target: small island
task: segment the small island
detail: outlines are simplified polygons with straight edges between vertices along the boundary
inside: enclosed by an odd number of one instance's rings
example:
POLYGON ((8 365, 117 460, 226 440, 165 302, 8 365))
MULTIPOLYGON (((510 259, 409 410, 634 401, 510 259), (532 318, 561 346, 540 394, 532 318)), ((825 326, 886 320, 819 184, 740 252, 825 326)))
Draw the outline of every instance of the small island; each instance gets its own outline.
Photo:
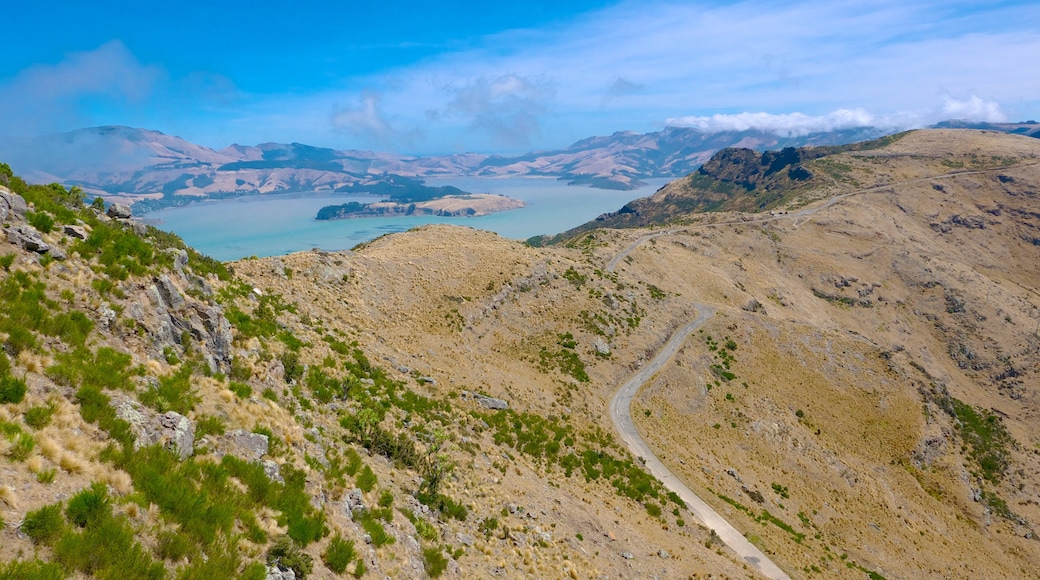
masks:
POLYGON ((370 203, 349 202, 345 204, 322 207, 317 213, 316 220, 328 220, 373 217, 419 216, 462 217, 476 217, 513 209, 524 207, 523 201, 501 195, 485 194, 462 194, 445 196, 425 201, 413 202, 403 202, 385 201, 370 203))
POLYGON ((382 196, 382 201, 371 203, 350 202, 345 204, 322 207, 317 213, 316 220, 327 220, 375 217, 420 216, 461 217, 476 217, 498 212, 524 207, 524 202, 501 195, 468 193, 453 186, 428 187, 422 180, 390 174, 364 182, 336 189, 337 191, 382 196))

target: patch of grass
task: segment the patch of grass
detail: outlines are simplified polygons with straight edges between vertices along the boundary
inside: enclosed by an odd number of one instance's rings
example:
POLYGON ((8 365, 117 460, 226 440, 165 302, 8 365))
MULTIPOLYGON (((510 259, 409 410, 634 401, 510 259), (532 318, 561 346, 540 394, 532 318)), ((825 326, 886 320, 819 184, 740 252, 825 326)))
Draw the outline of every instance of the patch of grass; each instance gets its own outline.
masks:
POLYGON ((985 409, 975 408, 955 398, 951 398, 954 413, 957 419, 955 426, 962 439, 970 449, 969 455, 976 463, 983 478, 992 483, 998 483, 1004 476, 1009 464, 1009 448, 1013 443, 1013 439, 998 416, 985 409))
POLYGON ((50 562, 45 562, 38 560, 16 560, 4 563, 0 563, 0 580, 64 580, 65 574, 58 564, 50 562))
POLYGON ((282 536, 269 548, 266 560, 269 565, 279 565, 285 568, 292 569, 297 579, 303 579, 313 570, 313 560, 311 556, 301 551, 300 547, 288 536, 282 536))
POLYGON ((210 415, 206 415, 201 417, 197 418, 195 431, 198 438, 208 435, 223 435, 226 430, 226 420, 220 417, 210 415))
POLYGON ((9 375, 7 376, 0 376, 0 404, 11 403, 19 403, 23 400, 27 390, 27 384, 22 380, 9 375))
POLYGON ((78 527, 83 528, 104 518, 110 517, 112 512, 107 490, 104 484, 99 482, 94 482, 90 487, 77 493, 70 499, 65 513, 69 522, 78 527))
POLYGON ((201 399, 191 381, 194 368, 191 364, 186 363, 176 372, 172 375, 167 377, 160 377, 158 386, 146 389, 139 393, 139 400, 144 404, 160 412, 174 411, 182 415, 190 413, 201 399))
POLYGON ((50 403, 46 405, 33 406, 27 409, 24 416, 25 423, 36 430, 42 429, 49 424, 56 409, 54 404, 50 403))
POLYGON ((47 369, 47 375, 61 384, 69 386, 81 386, 88 385, 100 389, 121 390, 128 391, 133 389, 131 377, 134 373, 130 366, 132 359, 131 355, 117 351, 108 347, 102 347, 93 353, 85 347, 80 347, 70 351, 56 355, 57 363, 47 369))
POLYGON ((48 505, 27 513, 20 527, 21 531, 36 544, 51 545, 61 537, 65 530, 66 524, 63 516, 61 503, 48 505))
POLYGON ((447 567, 448 561, 440 547, 431 547, 423 549, 423 554, 424 568, 427 574, 432 578, 437 578, 443 574, 447 567))
POLYGON ((248 399, 252 394, 252 388, 247 384, 233 381, 229 383, 229 388, 239 399, 248 399))
POLYGON ((328 568, 337 574, 343 574, 348 566, 355 558, 356 554, 354 541, 346 540, 338 533, 331 538, 328 546, 322 555, 322 558, 328 568))

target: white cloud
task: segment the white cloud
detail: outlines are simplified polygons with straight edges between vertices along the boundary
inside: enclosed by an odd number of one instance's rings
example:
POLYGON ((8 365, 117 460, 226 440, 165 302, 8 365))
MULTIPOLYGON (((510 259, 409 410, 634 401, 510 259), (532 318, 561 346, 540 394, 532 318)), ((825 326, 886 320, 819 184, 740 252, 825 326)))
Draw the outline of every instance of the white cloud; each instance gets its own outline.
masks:
POLYGON ((517 74, 505 74, 494 77, 478 77, 465 84, 443 88, 452 98, 444 105, 441 117, 445 115, 462 119, 471 130, 491 138, 496 144, 514 147, 529 146, 531 139, 541 131, 541 118, 545 114, 554 94, 552 85, 546 79, 525 77, 517 74))
POLYGON ((421 138, 421 134, 416 130, 403 130, 396 128, 390 123, 381 110, 381 101, 382 97, 379 93, 369 91, 362 93, 357 105, 338 108, 332 115, 331 120, 333 126, 336 130, 345 132, 360 137, 373 144, 390 145, 409 145, 421 138))
POLYGON ((111 41, 93 50, 68 54, 64 60, 55 64, 38 65, 24 70, 9 81, 0 86, 0 121, 6 134, 30 135, 69 127, 70 123, 90 123, 98 121, 82 102, 88 99, 124 105, 142 103, 151 95, 156 85, 164 79, 165 74, 159 67, 142 64, 120 41, 111 41))
POLYGON ((812 133, 872 126, 876 126, 880 119, 863 109, 840 109, 825 115, 812 116, 801 113, 779 114, 760 113, 718 114, 708 116, 690 116, 667 119, 666 124, 672 126, 695 128, 703 132, 712 133, 728 131, 739 131, 758 130, 786 137, 803 136, 812 133))
POLYGON ((985 100, 973 94, 967 100, 957 100, 949 96, 944 97, 945 104, 942 111, 948 118, 962 120, 992 122, 1004 122, 1008 120, 999 103, 991 100, 985 100))

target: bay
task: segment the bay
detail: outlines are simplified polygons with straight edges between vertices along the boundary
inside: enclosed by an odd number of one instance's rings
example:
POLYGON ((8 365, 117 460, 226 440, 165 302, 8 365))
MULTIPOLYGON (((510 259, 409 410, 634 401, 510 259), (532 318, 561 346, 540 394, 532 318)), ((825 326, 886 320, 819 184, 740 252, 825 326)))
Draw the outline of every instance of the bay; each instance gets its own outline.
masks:
POLYGON ((267 195, 202 202, 182 207, 165 209, 140 216, 147 219, 160 221, 157 227, 176 233, 197 250, 220 260, 233 260, 251 256, 264 257, 318 248, 331 251, 347 249, 385 234, 404 231, 424 224, 445 223, 491 231, 508 238, 524 239, 541 234, 555 234, 584 223, 603 213, 617 210, 633 199, 650 195, 671 179, 651 179, 644 187, 629 191, 606 190, 575 186, 550 178, 492 178, 467 177, 427 179, 428 186, 453 185, 469 192, 499 194, 523 200, 527 207, 480 217, 439 217, 431 216, 372 218, 320 221, 313 219, 321 207, 356 201, 364 203, 378 200, 373 197, 323 192, 267 195))

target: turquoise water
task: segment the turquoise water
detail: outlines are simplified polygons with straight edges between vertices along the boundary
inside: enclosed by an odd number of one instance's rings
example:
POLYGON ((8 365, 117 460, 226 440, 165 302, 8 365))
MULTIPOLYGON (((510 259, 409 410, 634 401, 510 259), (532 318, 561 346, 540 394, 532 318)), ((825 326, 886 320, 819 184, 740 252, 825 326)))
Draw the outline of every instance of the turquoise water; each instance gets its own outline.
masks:
POLYGON ((423 224, 446 223, 492 231, 509 238, 526 239, 534 235, 559 233, 588 221, 603 213, 615 211, 633 199, 650 195, 670 179, 648 180, 648 186, 632 191, 616 191, 570 186, 554 179, 524 178, 452 178, 427 180, 428 185, 454 185, 469 192, 502 194, 526 201, 527 207, 475 218, 410 217, 370 218, 329 221, 318 221, 313 218, 321 207, 351 201, 372 202, 377 198, 325 193, 287 194, 221 200, 162 210, 141 216, 147 219, 160 220, 158 227, 178 234, 190 245, 202 252, 221 260, 232 260, 250 256, 262 257, 318 248, 325 250, 347 249, 384 234, 403 231, 423 224))

